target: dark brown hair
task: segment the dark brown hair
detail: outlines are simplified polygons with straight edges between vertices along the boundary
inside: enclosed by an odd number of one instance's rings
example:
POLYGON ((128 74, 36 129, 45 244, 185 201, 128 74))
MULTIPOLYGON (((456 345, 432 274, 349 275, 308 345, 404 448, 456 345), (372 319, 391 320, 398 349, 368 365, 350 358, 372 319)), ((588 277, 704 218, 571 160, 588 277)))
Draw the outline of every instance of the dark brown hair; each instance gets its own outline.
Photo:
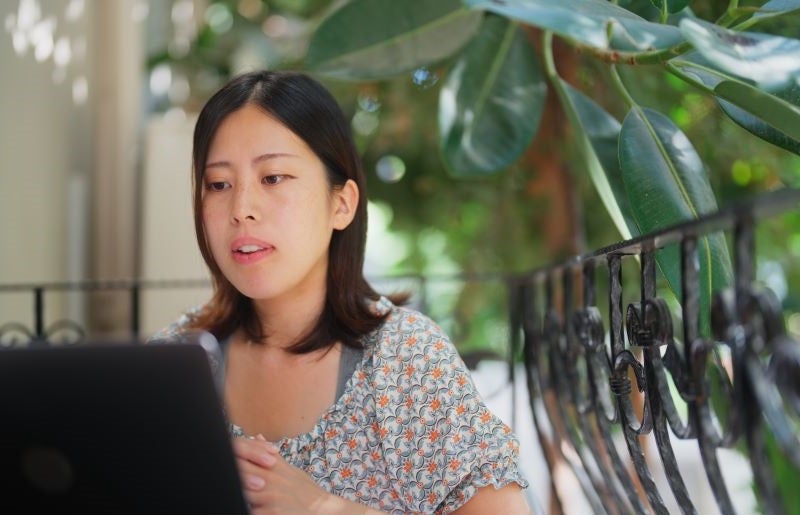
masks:
MULTIPOLYGON (((203 176, 209 148, 219 126, 227 116, 247 105, 254 105, 274 118, 303 140, 322 162, 331 188, 341 188, 349 178, 358 186, 359 197, 353 220, 346 229, 334 231, 330 244, 324 307, 313 327, 289 348, 292 353, 305 353, 328 347, 338 341, 353 347, 361 346, 358 338, 378 327, 386 316, 377 316, 369 309, 368 302, 380 298, 362 275, 366 242, 367 220, 365 176, 347 122, 338 104, 325 87, 311 77, 297 72, 258 71, 236 76, 211 97, 202 109, 195 127, 193 145, 193 197, 195 230, 201 253, 211 273, 213 285, 213 297, 191 322, 192 327, 209 331, 221 340, 241 327, 252 341, 262 341, 265 336, 250 299, 238 291, 224 276, 214 259, 207 241, 202 218, 203 176)), ((401 303, 405 297, 399 296, 395 300, 401 303)))

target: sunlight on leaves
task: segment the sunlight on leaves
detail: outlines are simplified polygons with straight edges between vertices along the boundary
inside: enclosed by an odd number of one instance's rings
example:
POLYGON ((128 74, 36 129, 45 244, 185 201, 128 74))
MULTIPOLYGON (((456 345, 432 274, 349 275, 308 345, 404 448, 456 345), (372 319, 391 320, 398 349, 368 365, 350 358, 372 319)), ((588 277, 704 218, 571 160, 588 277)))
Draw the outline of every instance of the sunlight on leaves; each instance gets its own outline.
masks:
POLYGON ((680 28, 685 36, 703 56, 722 70, 750 80, 767 90, 779 89, 792 82, 800 81, 800 40, 790 39, 781 37, 750 32, 738 32, 726 29, 701 20, 685 18, 680 23, 680 28))
POLYGON ((549 30, 560 36, 600 49, 633 50, 645 51, 670 47, 683 41, 683 36, 677 27, 649 22, 628 10, 603 0, 562 0, 557 3, 547 0, 522 0, 514 2, 495 2, 491 0, 465 0, 465 4, 472 8, 493 12, 533 26, 549 30))

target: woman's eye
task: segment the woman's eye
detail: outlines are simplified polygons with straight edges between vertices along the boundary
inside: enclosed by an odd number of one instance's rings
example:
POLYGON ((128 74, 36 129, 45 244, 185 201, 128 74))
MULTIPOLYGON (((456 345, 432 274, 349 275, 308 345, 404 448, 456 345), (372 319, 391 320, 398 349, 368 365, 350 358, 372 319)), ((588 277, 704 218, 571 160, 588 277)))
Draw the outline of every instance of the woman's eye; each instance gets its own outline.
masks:
POLYGON ((207 183, 206 188, 210 191, 214 191, 216 192, 226 190, 231 186, 227 182, 219 181, 211 182, 207 183))
POLYGON ((265 184, 271 185, 275 185, 280 183, 287 177, 284 175, 268 175, 263 178, 262 181, 265 184))

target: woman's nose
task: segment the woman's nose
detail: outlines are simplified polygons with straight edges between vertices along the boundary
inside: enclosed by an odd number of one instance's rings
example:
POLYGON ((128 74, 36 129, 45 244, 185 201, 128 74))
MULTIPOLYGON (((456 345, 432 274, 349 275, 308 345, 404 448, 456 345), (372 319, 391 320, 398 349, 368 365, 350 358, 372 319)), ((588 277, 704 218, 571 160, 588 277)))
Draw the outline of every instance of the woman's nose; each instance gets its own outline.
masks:
POLYGON ((257 211, 257 205, 254 197, 254 193, 249 187, 240 187, 235 190, 232 208, 232 221, 235 223, 241 223, 247 220, 257 220, 258 216, 257 211))

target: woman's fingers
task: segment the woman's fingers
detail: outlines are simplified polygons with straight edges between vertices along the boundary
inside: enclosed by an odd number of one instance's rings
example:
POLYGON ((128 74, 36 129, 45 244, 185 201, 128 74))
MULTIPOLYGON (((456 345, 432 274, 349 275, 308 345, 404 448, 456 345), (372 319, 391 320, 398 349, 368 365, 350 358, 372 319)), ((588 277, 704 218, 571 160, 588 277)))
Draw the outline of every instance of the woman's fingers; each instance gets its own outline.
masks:
POLYGON ((233 446, 245 496, 251 510, 251 514, 257 515, 265 508, 270 514, 276 509, 308 508, 308 500, 313 498, 316 489, 322 490, 302 471, 289 466, 283 459, 275 445, 258 435, 254 437, 233 438, 233 446), (314 489, 309 490, 309 485, 314 486, 314 489))
MULTIPOLYGON (((278 453, 275 464, 271 466, 262 466, 245 457, 237 457, 245 497, 250 507, 250 515, 263 515, 275 513, 317 513, 321 507, 339 506, 343 501, 324 490, 304 471, 287 463, 278 453)), ((252 441, 236 442, 242 456, 248 456, 253 452, 251 447, 252 441)), ((263 453, 265 449, 256 445, 257 452, 263 453)), ((266 444, 262 441, 254 443, 266 444)))
POLYGON ((233 445, 233 449, 236 457, 266 467, 272 467, 277 461, 277 448, 270 443, 263 440, 252 439, 234 438, 233 445))
POLYGON ((280 454, 275 446, 259 435, 259 437, 234 438, 232 443, 242 483, 242 487, 246 498, 251 508, 258 508, 264 505, 271 489, 268 483, 270 476, 275 477, 270 472, 279 460, 280 454))
POLYGON ((246 460, 237 460, 237 462, 243 484, 246 489, 256 491, 263 489, 266 485, 266 482, 263 476, 264 469, 246 460))
POLYGON ((264 476, 267 472, 267 470, 246 460, 237 459, 237 463, 242 483, 243 494, 251 510, 251 515, 255 513, 254 509, 259 508, 264 506, 268 492, 267 481, 264 476))

